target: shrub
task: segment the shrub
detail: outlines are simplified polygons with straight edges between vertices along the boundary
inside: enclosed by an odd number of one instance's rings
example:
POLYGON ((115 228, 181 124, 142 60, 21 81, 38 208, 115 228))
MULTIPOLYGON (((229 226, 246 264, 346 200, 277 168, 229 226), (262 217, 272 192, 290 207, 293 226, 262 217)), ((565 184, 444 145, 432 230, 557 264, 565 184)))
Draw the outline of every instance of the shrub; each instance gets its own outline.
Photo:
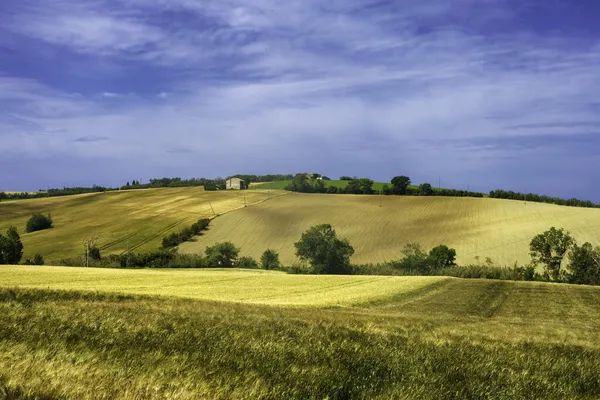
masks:
POLYGON ((396 267, 404 270, 414 272, 412 273, 427 274, 430 270, 430 268, 427 255, 421 248, 420 244, 417 242, 406 244, 402 252, 404 255, 404 259, 393 263, 396 267))
POLYGON ((301 239, 295 244, 297 257, 302 261, 309 262, 314 273, 323 274, 343 274, 350 272, 350 258, 354 252, 353 248, 347 240, 339 240, 335 231, 330 224, 323 224, 312 227, 302 234, 301 239))
POLYGON ((26 228, 26 232, 29 233, 37 231, 51 228, 53 223, 53 222, 49 213, 48 216, 45 216, 40 213, 32 214, 32 217, 28 220, 26 228))
POLYGON ((274 250, 268 249, 262 254, 261 259, 261 267, 266 270, 279 268, 281 266, 279 258, 279 254, 274 250))
POLYGON ((240 250, 236 247, 230 242, 224 242, 222 243, 218 243, 211 247, 207 247, 205 251, 207 258, 207 262, 210 267, 227 268, 232 268, 235 264, 240 250))
POLYGON ((239 268, 257 268, 258 264, 256 260, 255 260, 251 257, 241 257, 236 261, 235 266, 239 268))
POLYGON ((27 259, 24 263, 24 265, 44 265, 44 260, 41 254, 37 253, 36 253, 33 260, 27 259))
POLYGON ((90 247, 88 253, 89 257, 93 260, 97 260, 97 261, 101 260, 101 258, 100 249, 94 245, 90 247))

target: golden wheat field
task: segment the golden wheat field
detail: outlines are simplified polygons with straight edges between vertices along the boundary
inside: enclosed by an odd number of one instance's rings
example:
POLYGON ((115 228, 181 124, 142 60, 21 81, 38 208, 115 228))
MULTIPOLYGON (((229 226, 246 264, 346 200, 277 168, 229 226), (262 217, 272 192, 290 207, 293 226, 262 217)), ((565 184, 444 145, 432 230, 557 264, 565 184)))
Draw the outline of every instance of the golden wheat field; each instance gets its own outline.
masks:
MULTIPOLYGON (((26 200, 8 201, 0 203, 0 232, 4 232, 11 225, 17 227, 24 245, 24 259, 38 252, 48 261, 82 254, 84 249, 82 241, 95 233, 98 237, 98 246, 104 254, 122 252, 129 248, 136 251, 154 249, 160 245, 163 236, 191 224, 197 220, 228 212, 244 206, 244 202, 251 204, 267 200, 267 191, 224 191, 206 192, 201 186, 188 188, 165 188, 121 191, 26 200), (26 221, 36 212, 46 214, 51 213, 55 226, 51 229, 25 234, 26 221)), ((271 197, 279 194, 271 192, 271 197)))
POLYGON ((0 287, 16 287, 42 289, 71 290, 78 290, 145 295, 156 295, 204 300, 276 305, 321 306, 347 306, 411 292, 451 278, 441 277, 340 276, 292 275, 281 272, 258 270, 231 270, 223 269, 195 270, 158 270, 154 269, 134 270, 69 267, 44 267, 0 266, 0 287))
POLYGON ((179 251, 190 253, 201 253, 206 246, 223 241, 231 241, 242 249, 242 254, 258 258, 266 248, 277 249, 284 264, 290 264, 296 261, 294 254, 294 242, 298 241, 303 231, 316 224, 331 223, 340 236, 348 239, 355 249, 354 263, 375 263, 400 258, 404 243, 419 241, 426 249, 443 243, 457 249, 457 261, 461 264, 475 263, 477 255, 482 264, 487 256, 497 265, 509 265, 529 262, 528 245, 533 236, 553 226, 567 228, 579 242, 588 241, 595 245, 600 244, 600 210, 560 206, 548 204, 485 198, 427 197, 299 194, 296 193, 219 217, 212 222, 210 231, 196 241, 182 244, 179 251))

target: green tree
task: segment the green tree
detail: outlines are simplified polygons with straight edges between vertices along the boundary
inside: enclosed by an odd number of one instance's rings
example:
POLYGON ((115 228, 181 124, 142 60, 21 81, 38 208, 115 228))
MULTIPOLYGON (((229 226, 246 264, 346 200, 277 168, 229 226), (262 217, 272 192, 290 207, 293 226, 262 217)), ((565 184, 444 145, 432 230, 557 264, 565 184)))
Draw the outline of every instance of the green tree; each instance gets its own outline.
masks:
POLYGON ((349 181, 345 189, 345 192, 349 194, 361 194, 362 192, 361 183, 360 185, 360 180, 356 179, 354 179, 349 181))
POLYGON ((51 215, 45 216, 40 213, 32 214, 32 217, 28 221, 26 227, 26 232, 29 233, 37 231, 51 228, 53 223, 51 215))
POLYGON ((395 194, 405 195, 407 193, 407 189, 411 182, 410 178, 406 176, 396 176, 391 180, 392 186, 392 192, 395 194))
POLYGON ((455 265, 456 254, 456 250, 452 249, 445 245, 439 245, 439 246, 432 248, 429 253, 428 259, 432 265, 439 268, 443 268, 455 265))
POLYGON ((431 184, 427 183, 422 183, 424 184, 419 185, 418 191, 419 195, 424 196, 430 196, 434 194, 433 188, 432 188, 431 184))
POLYGON ((362 194, 373 194, 374 192, 372 187, 374 183, 371 179, 365 178, 361 178, 363 179, 359 179, 359 186, 362 194))
POLYGON ((565 271, 562 268, 562 262, 567 252, 575 242, 568 232, 564 232, 562 228, 557 230, 555 227, 551 227, 549 230, 535 236, 530 243, 530 254, 534 265, 543 264, 546 278, 556 281, 564 280, 565 271))
POLYGON ((274 250, 268 249, 262 254, 261 259, 261 267, 266 270, 278 268, 280 267, 280 265, 279 254, 274 250))
POLYGON ((224 242, 222 243, 218 243, 210 247, 206 247, 205 253, 207 257, 207 262, 211 267, 226 268, 230 268, 234 266, 238 257, 240 250, 236 247, 230 242, 224 242))
POLYGON ((586 242, 581 246, 577 246, 577 244, 573 244, 569 255, 569 263, 567 267, 569 271, 568 281, 572 283, 581 284, 600 285, 600 248, 598 247, 594 248, 590 243, 586 242))
POLYGON ((93 260, 99 261, 101 258, 100 250, 96 245, 92 245, 89 249, 89 257, 93 260))
POLYGON ((418 242, 411 243, 407 243, 404 247, 402 251, 404 257, 399 264, 401 268, 410 271, 416 271, 422 273, 426 273, 429 271, 429 267, 427 253, 424 252, 418 242))
POLYGON ((296 256, 302 261, 309 262, 314 273, 323 274, 341 274, 349 272, 350 268, 350 258, 354 253, 354 249, 346 239, 338 239, 336 232, 330 224, 322 224, 312 227, 303 233, 300 240, 295 243, 296 251, 296 256))
POLYGON ((1 192, 0 190, 0 201, 1 201, 7 198, 8 196, 5 192, 1 192))
POLYGON ((7 231, 6 236, 0 234, 0 264, 18 264, 22 258, 23 252, 23 246, 16 228, 10 227, 7 231))

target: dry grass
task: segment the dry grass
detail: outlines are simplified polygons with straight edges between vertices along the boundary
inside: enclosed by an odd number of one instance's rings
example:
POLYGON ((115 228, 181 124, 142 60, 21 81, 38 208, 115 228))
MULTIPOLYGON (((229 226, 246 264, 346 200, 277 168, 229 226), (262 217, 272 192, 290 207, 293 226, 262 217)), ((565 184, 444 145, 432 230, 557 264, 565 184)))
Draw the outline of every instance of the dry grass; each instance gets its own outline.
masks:
POLYGON ((160 245, 162 237, 169 232, 177 231, 201 218, 211 217, 213 213, 222 214, 244 206, 244 195, 249 205, 267 199, 267 191, 254 191, 250 192, 228 191, 206 192, 201 186, 190 188, 173 188, 119 191, 71 196, 4 202, 0 204, 0 233, 13 224, 17 227, 21 235, 25 248, 24 258, 32 257, 34 253, 40 252, 46 260, 56 260, 65 257, 80 255, 83 251, 82 240, 96 232, 99 236, 99 246, 104 253, 120 253, 129 247, 138 250, 154 249, 160 245), (26 222, 35 212, 51 213, 54 221, 54 228, 29 234, 25 233, 26 222))
POLYGON ((83 268, 6 266, 0 268, 0 286, 48 289, 82 290, 145 295, 156 295, 259 304, 317 306, 345 306, 409 292, 449 278, 431 277, 338 276, 291 275, 280 272, 256 270, 130 270, 83 268))
POLYGON ((254 207, 242 210, 217 218, 211 226, 211 231, 196 242, 183 244, 179 250, 190 253, 202 252, 206 246, 222 241, 231 241, 242 248, 242 254, 258 258, 265 249, 270 248, 279 251, 283 262, 289 264, 296 261, 293 244, 299 239, 302 232, 314 224, 331 223, 342 237, 348 238, 356 250, 352 261, 356 263, 381 262, 402 257, 400 252, 406 242, 419 241, 425 248, 443 244, 456 248, 459 263, 473 263, 478 255, 482 263, 488 255, 498 265, 511 265, 516 261, 523 264, 529 261, 528 244, 532 237, 552 226, 563 227, 571 231, 576 239, 600 244, 600 210, 496 199, 481 198, 426 197, 373 196, 293 194, 254 207))

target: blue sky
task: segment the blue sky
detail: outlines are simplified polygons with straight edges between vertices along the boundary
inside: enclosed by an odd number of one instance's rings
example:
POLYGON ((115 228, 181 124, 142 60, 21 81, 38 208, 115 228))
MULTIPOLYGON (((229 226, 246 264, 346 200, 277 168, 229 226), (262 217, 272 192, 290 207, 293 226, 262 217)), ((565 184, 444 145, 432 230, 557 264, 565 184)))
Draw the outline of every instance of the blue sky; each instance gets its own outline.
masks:
POLYGON ((90 184, 114 185, 161 176, 213 177, 239 173, 270 173, 319 172, 330 176, 355 175, 386 181, 399 174, 410 175, 414 182, 442 182, 443 186, 487 191, 501 188, 600 201, 599 169, 600 137, 600 3, 592 0, 408 0, 386 1, 333 0, 329 1, 221 0, 2 0, 0 6, 0 190, 24 190, 90 184))

